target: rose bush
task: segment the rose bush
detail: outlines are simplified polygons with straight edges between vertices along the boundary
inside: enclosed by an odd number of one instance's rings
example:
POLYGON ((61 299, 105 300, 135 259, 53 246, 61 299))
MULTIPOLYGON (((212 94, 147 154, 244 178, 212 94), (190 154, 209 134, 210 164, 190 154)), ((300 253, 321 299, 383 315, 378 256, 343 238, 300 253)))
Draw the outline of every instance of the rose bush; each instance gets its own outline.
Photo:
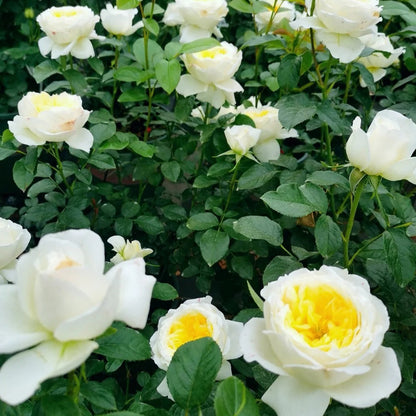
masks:
POLYGON ((99 17, 95 15, 91 9, 85 6, 65 6, 61 7, 52 7, 39 14, 36 20, 39 24, 42 31, 47 35, 40 39, 38 43, 41 54, 45 56, 50 53, 52 59, 71 54, 73 56, 80 59, 86 59, 95 55, 91 39, 103 39, 103 37, 98 36, 94 30, 95 24, 99 21, 99 17))
POLYGON ((89 117, 90 112, 82 108, 82 104, 81 97, 63 92, 64 93, 50 95, 45 92, 37 93, 33 92, 29 92, 18 102, 18 115, 8 122, 10 130, 19 142, 26 145, 41 145, 47 142, 61 142, 65 141, 68 145, 76 149, 80 149, 88 152, 93 144, 93 136, 87 129, 83 127, 89 117))
POLYGON ((381 176, 389 180, 394 181, 405 179, 416 184, 416 157, 411 157, 416 147, 416 124, 410 119, 395 111, 389 110, 384 110, 377 113, 369 127, 367 133, 361 129, 361 121, 359 117, 356 117, 353 123, 353 131, 346 144, 346 152, 351 165, 368 174, 381 176))
POLYGON ((0 353, 5 354, 17 353, 4 363, 0 370, 0 399, 14 405, 22 402, 30 397, 44 380, 64 374, 74 369, 84 362, 98 344, 92 339, 102 334, 114 320, 120 320, 133 327, 142 328, 146 325, 152 291, 155 281, 154 277, 145 274, 143 259, 130 260, 114 267, 104 275, 104 246, 100 237, 91 230, 70 230, 44 236, 36 247, 20 257, 16 266, 16 283, 12 285, 0 285, 0 335, 0 353))
POLYGON ((291 416, 299 414, 323 416, 331 397, 340 402, 358 408, 369 407, 388 396, 399 386, 401 379, 400 371, 394 350, 382 346, 383 337, 389 326, 389 319, 386 308, 380 300, 371 295, 368 282, 363 278, 336 267, 323 266, 318 270, 299 269, 268 284, 261 292, 264 299, 264 318, 254 318, 245 325, 241 339, 241 344, 246 361, 257 361, 264 367, 279 376, 263 396, 263 400, 277 411, 279 416, 291 416))

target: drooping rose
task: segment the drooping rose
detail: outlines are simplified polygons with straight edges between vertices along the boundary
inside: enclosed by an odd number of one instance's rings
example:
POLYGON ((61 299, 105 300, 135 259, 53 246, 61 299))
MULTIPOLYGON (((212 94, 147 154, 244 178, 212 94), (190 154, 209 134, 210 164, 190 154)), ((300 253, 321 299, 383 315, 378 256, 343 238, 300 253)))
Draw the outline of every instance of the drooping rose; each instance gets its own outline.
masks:
POLYGON ((242 52, 237 49, 234 45, 226 42, 221 42, 221 46, 217 46, 200 52, 184 54, 181 57, 189 74, 182 75, 176 90, 180 94, 186 96, 197 94, 197 98, 202 101, 207 102, 216 108, 220 108, 226 100, 231 104, 235 104, 234 93, 244 91, 239 83, 232 78, 239 68, 242 60, 242 52))
POLYGON ((389 180, 394 181, 404 179, 416 184, 416 157, 411 157, 416 148, 416 124, 410 119, 395 111, 389 110, 381 110, 376 115, 366 133, 361 128, 361 119, 356 116, 352 127, 353 131, 346 144, 346 152, 351 165, 368 174, 381 176, 389 180))
POLYGON ((371 294, 367 281, 360 276, 349 274, 347 270, 334 267, 323 266, 318 270, 301 269, 280 277, 260 291, 264 301, 264 318, 253 318, 245 325, 241 338, 241 343, 245 360, 256 361, 265 368, 279 376, 261 398, 281 416, 306 415, 323 416, 331 398, 349 406, 361 408, 369 407, 391 394, 401 383, 401 375, 394 349, 381 346, 383 338, 389 326, 389 319, 386 308, 382 302, 371 294))
POLYGON ((147 248, 142 248, 140 242, 136 240, 131 241, 127 240, 127 242, 122 236, 116 235, 111 237, 107 240, 113 247, 113 249, 117 254, 109 260, 114 264, 117 264, 124 261, 139 257, 142 258, 152 253, 154 250, 147 248))
POLYGON ((95 25, 99 20, 99 17, 95 15, 91 9, 85 6, 63 6, 61 7, 52 7, 42 12, 36 19, 46 36, 40 39, 38 43, 41 54, 45 56, 51 52, 51 58, 53 59, 70 54, 75 57, 81 59, 86 59, 95 55, 94 50, 90 39, 103 39, 103 37, 97 35, 94 29, 95 25))
POLYGON ((6 361, 0 369, 0 399, 12 405, 20 403, 29 398, 44 380, 64 374, 76 368, 85 361, 98 344, 92 339, 102 334, 114 320, 120 320, 133 327, 143 328, 146 323, 155 277, 145 275, 144 259, 138 258, 117 265, 104 275, 104 245, 100 237, 90 230, 70 230, 42 237, 37 247, 19 257, 16 268, 16 284, 0 285, 0 354, 15 354, 6 361))
POLYGON ((128 9, 122 10, 117 8, 117 6, 112 6, 109 2, 106 6, 106 9, 102 9, 100 13, 101 21, 104 28, 111 34, 116 35, 128 36, 132 34, 140 28, 143 27, 143 23, 141 20, 133 25, 133 21, 134 17, 137 13, 137 9, 128 9))
MULTIPOLYGON (((226 360, 238 358, 242 354, 239 342, 240 333, 243 327, 242 323, 228 320, 224 316, 211 302, 212 298, 209 295, 203 298, 191 299, 184 302, 176 309, 170 309, 164 317, 160 318, 157 331, 151 337, 150 342, 152 353, 152 357, 157 366, 166 371, 175 352, 179 347, 187 342, 193 341, 205 337, 212 337, 214 341, 218 344, 223 356, 223 363, 216 379, 223 379, 231 376, 231 368, 230 363, 226 360)), ((165 378, 157 390, 162 394, 168 396, 169 392, 165 378)))
POLYGON ((65 141, 71 147, 88 152, 93 144, 93 136, 84 126, 91 112, 83 109, 81 98, 76 95, 72 95, 65 92, 51 95, 45 92, 37 93, 33 92, 29 92, 18 102, 18 115, 8 122, 9 128, 19 142, 26 145, 41 145, 47 142, 61 142, 65 141))

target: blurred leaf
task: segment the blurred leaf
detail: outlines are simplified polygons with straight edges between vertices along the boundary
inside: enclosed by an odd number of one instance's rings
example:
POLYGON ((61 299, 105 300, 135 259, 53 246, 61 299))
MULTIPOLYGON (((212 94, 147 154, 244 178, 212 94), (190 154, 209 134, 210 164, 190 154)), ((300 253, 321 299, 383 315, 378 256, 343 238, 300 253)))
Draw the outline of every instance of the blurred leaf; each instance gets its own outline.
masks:
POLYGON ((213 38, 201 38, 203 39, 198 39, 191 42, 185 43, 183 44, 181 49, 181 53, 185 54, 188 53, 193 53, 209 49, 213 47, 221 45, 220 44, 220 42, 213 38))
POLYGON ((176 161, 170 161, 168 162, 163 162, 161 165, 161 170, 164 177, 172 182, 176 182, 178 180, 181 170, 179 163, 176 161))
POLYGON ((103 409, 108 410, 116 410, 117 408, 115 398, 112 392, 101 383, 94 381, 89 381, 81 384, 80 393, 91 403, 103 409))
POLYGON ((68 396, 54 395, 46 395, 41 397, 34 407, 33 410, 32 416, 81 416, 80 410, 76 404, 68 396))
POLYGON ((277 74, 277 81, 279 85, 282 89, 291 90, 296 87, 300 78, 300 74, 301 58, 294 54, 290 54, 283 57, 279 66, 277 74))
POLYGON ((264 271, 263 280, 263 284, 266 285, 270 282, 277 280, 281 276, 303 267, 303 265, 293 257, 287 256, 275 256, 272 260, 266 267, 264 271))
POLYGON ((283 239, 282 230, 280 225, 266 217, 262 216, 246 216, 241 218, 234 223, 234 230, 239 233, 251 239, 259 239, 264 240, 271 244, 275 246, 279 246, 283 243, 283 239))
POLYGON ((206 230, 213 227, 215 227, 219 224, 217 217, 213 214, 209 212, 205 212, 203 213, 195 214, 189 218, 186 224, 187 227, 192 230, 206 230))
POLYGON ((139 0, 116 0, 116 4, 117 8, 123 10, 136 8, 142 2, 139 0))
POLYGON ((153 289, 152 298, 166 301, 169 300, 173 300, 177 298, 178 298, 178 293, 176 289, 171 285, 167 283, 156 282, 156 283, 153 289))
POLYGON ((205 231, 201 238, 200 243, 200 247, 202 256, 209 266, 211 266, 215 263, 221 259, 226 255, 230 241, 229 237, 226 233, 212 229, 208 229, 210 230, 205 231))

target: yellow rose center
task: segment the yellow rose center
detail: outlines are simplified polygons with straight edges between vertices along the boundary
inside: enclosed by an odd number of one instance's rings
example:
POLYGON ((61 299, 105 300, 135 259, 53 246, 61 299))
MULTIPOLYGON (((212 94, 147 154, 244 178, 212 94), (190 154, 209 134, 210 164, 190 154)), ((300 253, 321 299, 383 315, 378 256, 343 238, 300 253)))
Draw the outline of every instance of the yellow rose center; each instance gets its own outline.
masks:
POLYGON ((32 102, 34 106, 37 113, 50 110, 51 108, 58 107, 75 107, 75 100, 69 100, 67 96, 57 95, 50 95, 45 92, 32 96, 32 102))
POLYGON ((56 10, 52 12, 53 16, 58 17, 56 18, 67 17, 71 17, 76 15, 77 13, 77 11, 75 10, 56 10))
POLYGON ((59 262, 59 263, 55 268, 55 270, 59 270, 64 268, 71 267, 79 265, 79 264, 70 258, 68 257, 66 257, 59 262))
POLYGON ((168 347, 175 350, 185 343, 205 337, 212 337, 213 331, 212 325, 203 314, 196 312, 192 312, 182 316, 173 323, 169 329, 167 343, 168 347))
POLYGON ((288 288, 284 294, 283 301, 290 307, 285 318, 285 324, 289 327, 295 330, 302 336, 306 343, 312 347, 327 351, 334 347, 341 348, 350 345, 360 325, 360 316, 351 300, 347 299, 328 285, 322 285, 318 286, 296 286, 288 288))
POLYGON ((203 51, 196 53, 202 58, 208 58, 212 59, 216 57, 218 55, 224 55, 227 53, 225 48, 219 46, 217 47, 216 47, 203 51))

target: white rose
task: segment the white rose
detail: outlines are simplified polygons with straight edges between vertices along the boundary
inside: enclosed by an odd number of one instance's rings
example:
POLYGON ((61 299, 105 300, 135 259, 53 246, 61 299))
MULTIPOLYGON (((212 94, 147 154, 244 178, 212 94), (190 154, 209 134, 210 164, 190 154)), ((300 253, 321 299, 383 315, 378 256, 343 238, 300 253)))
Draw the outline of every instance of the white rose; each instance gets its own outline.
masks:
POLYGON ((117 264, 124 261, 139 257, 142 258, 152 253, 154 250, 147 248, 142 248, 140 242, 136 240, 131 241, 127 240, 127 242, 122 236, 116 235, 111 237, 107 240, 113 247, 113 249, 117 254, 109 260, 114 264, 117 264))
POLYGON ((255 20, 259 30, 267 29, 267 31, 279 29, 278 28, 283 19, 288 19, 286 20, 291 21, 295 19, 296 13, 295 5, 289 1, 273 0, 264 0, 269 5, 266 7, 270 10, 265 11, 255 14, 255 20))
POLYGON ((197 39, 210 37, 213 32, 217 37, 221 37, 221 33, 216 26, 228 13, 227 2, 224 0, 176 0, 175 2, 169 3, 164 15, 163 21, 167 26, 181 25, 180 32, 180 42, 184 43, 193 41, 197 39))
MULTIPOLYGON (((226 360, 238 358, 242 354, 239 343, 239 338, 243 327, 242 323, 228 320, 226 320, 222 312, 210 303, 212 299, 209 295, 207 297, 188 300, 183 303, 176 309, 170 309, 164 317, 160 318, 157 331, 151 337, 150 342, 152 353, 152 358, 158 367, 166 371, 175 352, 179 347, 187 342, 193 341, 205 337, 210 337, 218 344, 223 356, 223 363, 216 379, 223 379, 231 376, 231 368, 230 363, 226 360)), ((164 380, 158 390, 161 394, 169 395, 167 388, 166 380, 164 380)))
POLYGON ((9 128, 19 142, 26 145, 42 145, 46 142, 61 142, 65 141, 71 147, 88 152, 93 144, 93 137, 91 133, 83 127, 88 119, 90 112, 82 108, 82 102, 79 96, 69 94, 65 92, 58 94, 50 95, 45 92, 37 93, 33 92, 29 92, 18 102, 18 115, 14 117, 13 121, 8 122, 9 128))
POLYGON ((30 233, 19 224, 17 224, 8 219, 0 218, 0 279, 1 283, 5 283, 8 281, 14 281, 14 270, 16 259, 26 248, 31 238, 30 233))
POLYGON ((243 156, 247 154, 252 147, 256 145, 259 140, 261 134, 261 130, 248 125, 236 125, 231 127, 227 127, 224 131, 225 136, 227 142, 231 149, 235 154, 239 156, 243 156))
POLYGON ((381 8, 376 0, 314 0, 305 0, 306 7, 310 12, 313 3, 315 4, 312 16, 302 17, 292 22, 291 26, 297 29, 301 27, 315 29, 316 38, 326 46, 334 57, 345 63, 351 62, 358 57, 366 45, 361 38, 362 36, 377 32, 377 23, 382 20, 380 16, 381 8))
POLYGON ((106 9, 102 9, 100 13, 101 21, 104 28, 110 33, 115 35, 119 35, 128 36, 132 34, 140 28, 143 27, 143 23, 144 22, 140 21, 133 25, 133 18, 137 13, 137 9, 132 9, 120 10, 115 6, 114 8, 109 2, 106 6, 106 9))
POLYGON ((115 319, 134 327, 141 328, 145 326, 150 305, 152 290, 156 279, 145 274, 143 259, 130 260, 114 267, 104 276, 104 244, 98 235, 89 230, 70 230, 42 237, 37 247, 22 255, 18 260, 16 268, 16 284, 0 285, 0 354, 17 353, 6 361, 0 369, 0 399, 13 405, 23 402, 30 397, 44 380, 63 374, 78 367, 98 345, 92 339, 103 333, 115 319))
POLYGON ((85 59, 94 56, 94 50, 90 39, 104 39, 95 33, 94 28, 95 24, 99 21, 99 17, 95 15, 91 9, 85 6, 65 6, 61 7, 52 7, 39 14, 36 20, 39 24, 42 31, 47 35, 40 39, 38 43, 41 54, 45 57, 50 51, 52 60, 69 54, 80 59, 85 59))
MULTIPOLYGON (((365 57, 360 57, 357 61, 365 66, 373 76, 374 82, 378 81, 385 76, 387 71, 385 69, 398 62, 399 56, 405 52, 405 47, 394 48, 388 36, 383 33, 380 33, 375 36, 362 37, 366 45, 376 51, 365 57), (388 52, 390 54, 387 58, 383 53, 378 51, 388 52), (367 37, 369 41, 366 41, 367 37)), ((360 76, 360 83, 364 88, 366 85, 362 78, 360 76)))
POLYGON ((220 108, 226 100, 231 104, 235 104, 234 93, 244 91, 239 83, 232 78, 239 68, 242 60, 242 52, 237 49, 234 45, 226 42, 221 42, 221 45, 200 52, 185 54, 181 56, 189 73, 181 76, 180 81, 176 89, 179 94, 186 96, 196 94, 199 100, 208 102, 216 108, 220 108))
POLYGON ((263 401, 275 409, 279 416, 307 415, 322 416, 332 398, 346 405, 360 408, 372 406, 383 398, 387 397, 399 386, 401 379, 400 371, 394 351, 381 345, 389 324, 387 310, 381 301, 372 295, 366 280, 343 269, 323 266, 318 270, 301 269, 284 276, 266 286, 260 293, 264 298, 264 318, 253 318, 246 324, 241 337, 241 344, 246 361, 256 361, 270 371, 280 375, 263 396, 263 401))
POLYGON ((360 117, 356 117, 352 127, 353 131, 346 144, 346 152, 351 165, 370 175, 378 175, 392 181, 404 179, 416 184, 416 157, 411 157, 416 148, 416 124, 410 119, 397 112, 390 110, 384 110, 377 113, 370 126, 366 134, 360 127, 361 123, 360 117))

